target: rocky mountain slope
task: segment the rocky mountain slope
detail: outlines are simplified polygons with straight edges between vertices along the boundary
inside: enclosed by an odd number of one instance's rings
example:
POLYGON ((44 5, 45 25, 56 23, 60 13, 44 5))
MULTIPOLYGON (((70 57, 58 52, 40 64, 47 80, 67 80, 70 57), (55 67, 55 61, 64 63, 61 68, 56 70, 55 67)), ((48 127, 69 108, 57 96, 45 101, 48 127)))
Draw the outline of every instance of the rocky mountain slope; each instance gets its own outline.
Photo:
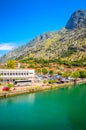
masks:
POLYGON ((62 30, 54 32, 49 32, 39 36, 34 39, 27 44, 11 51, 7 54, 3 56, 0 60, 1 62, 5 62, 10 59, 14 59, 19 60, 25 59, 28 55, 28 59, 30 57, 39 59, 41 58, 49 60, 50 59, 60 59, 61 62, 67 62, 80 61, 84 64, 86 64, 86 11, 79 10, 75 12, 74 12, 70 18, 66 25, 62 30))
POLYGON ((75 12, 74 12, 67 23, 66 28, 67 29, 75 29, 76 28, 77 29, 82 28, 86 28, 86 10, 79 10, 75 12))

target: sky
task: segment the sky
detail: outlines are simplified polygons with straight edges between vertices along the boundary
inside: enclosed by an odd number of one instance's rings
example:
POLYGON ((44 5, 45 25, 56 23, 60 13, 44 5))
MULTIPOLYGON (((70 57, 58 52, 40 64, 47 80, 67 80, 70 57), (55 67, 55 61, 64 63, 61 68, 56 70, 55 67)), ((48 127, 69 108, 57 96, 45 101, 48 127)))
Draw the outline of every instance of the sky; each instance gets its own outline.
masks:
POLYGON ((72 13, 77 10, 86 10, 86 0, 0 0, 0 55, 2 55, 16 47, 20 46, 29 42, 29 41, 37 36, 46 32, 52 31, 59 30, 65 26, 72 13))

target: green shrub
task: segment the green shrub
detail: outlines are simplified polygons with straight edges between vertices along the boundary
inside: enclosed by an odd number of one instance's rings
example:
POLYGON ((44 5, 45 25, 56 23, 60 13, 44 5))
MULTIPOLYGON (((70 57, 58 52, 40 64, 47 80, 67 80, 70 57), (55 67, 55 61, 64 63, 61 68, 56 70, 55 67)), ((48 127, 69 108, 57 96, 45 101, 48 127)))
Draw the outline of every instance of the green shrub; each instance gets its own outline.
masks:
POLYGON ((10 88, 14 87, 14 85, 12 84, 8 84, 9 89, 10 88))
POLYGON ((49 85, 50 84, 58 82, 57 81, 57 79, 51 79, 53 80, 48 80, 49 85))
POLYGON ((47 83, 47 80, 44 80, 43 82, 44 84, 47 83))

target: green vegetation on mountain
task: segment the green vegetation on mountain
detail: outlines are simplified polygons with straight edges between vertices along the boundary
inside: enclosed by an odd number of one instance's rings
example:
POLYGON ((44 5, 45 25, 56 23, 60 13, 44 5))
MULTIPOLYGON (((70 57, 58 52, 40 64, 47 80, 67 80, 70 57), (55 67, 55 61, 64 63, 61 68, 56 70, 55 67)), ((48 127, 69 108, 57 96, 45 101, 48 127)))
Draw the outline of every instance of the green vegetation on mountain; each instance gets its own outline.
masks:
POLYGON ((5 62, 10 59, 14 59, 20 62, 25 63, 30 63, 30 67, 35 67, 35 64, 40 63, 47 65, 51 62, 56 62, 60 64, 64 64, 70 66, 86 66, 86 11, 79 10, 75 12, 74 12, 67 23, 67 24, 64 28, 59 31, 53 32, 44 33, 44 34, 37 37, 31 41, 29 43, 18 48, 13 50, 1 58, 1 61, 4 62, 5 62))

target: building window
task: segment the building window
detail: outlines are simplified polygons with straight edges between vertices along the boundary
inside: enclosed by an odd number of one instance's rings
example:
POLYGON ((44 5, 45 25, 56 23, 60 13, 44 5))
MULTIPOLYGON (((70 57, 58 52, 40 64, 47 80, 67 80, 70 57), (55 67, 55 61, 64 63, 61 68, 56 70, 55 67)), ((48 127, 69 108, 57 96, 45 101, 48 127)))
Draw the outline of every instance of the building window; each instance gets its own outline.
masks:
POLYGON ((30 74, 33 74, 31 71, 30 74))
POLYGON ((3 74, 6 75, 6 73, 3 74))
POLYGON ((3 75, 3 73, 0 74, 1 75, 3 75))

